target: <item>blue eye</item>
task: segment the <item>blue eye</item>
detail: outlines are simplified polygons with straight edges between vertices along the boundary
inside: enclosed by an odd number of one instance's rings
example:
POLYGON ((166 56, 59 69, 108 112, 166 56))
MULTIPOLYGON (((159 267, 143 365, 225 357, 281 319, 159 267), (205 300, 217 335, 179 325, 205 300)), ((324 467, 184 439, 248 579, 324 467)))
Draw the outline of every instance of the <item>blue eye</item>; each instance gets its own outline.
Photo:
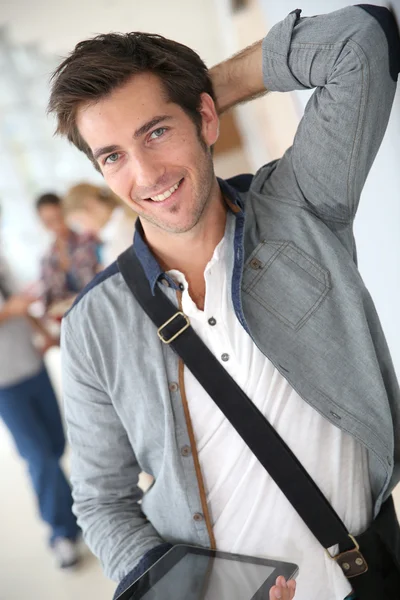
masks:
POLYGON ((107 164, 114 163, 118 160, 119 156, 119 154, 115 152, 106 157, 104 164, 107 164))
POLYGON ((162 136, 166 130, 166 128, 164 127, 160 127, 153 131, 150 136, 150 139, 156 139, 162 136))

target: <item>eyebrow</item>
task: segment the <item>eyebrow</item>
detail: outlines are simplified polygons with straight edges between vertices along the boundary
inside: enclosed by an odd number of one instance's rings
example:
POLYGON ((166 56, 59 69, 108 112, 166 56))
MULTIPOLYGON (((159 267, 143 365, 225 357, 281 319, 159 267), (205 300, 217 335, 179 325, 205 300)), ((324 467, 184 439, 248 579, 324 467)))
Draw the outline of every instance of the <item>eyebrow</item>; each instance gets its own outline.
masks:
POLYGON ((146 123, 136 130, 133 136, 135 140, 136 139, 147 133, 154 127, 163 121, 167 121, 172 119, 172 117, 167 115, 160 115, 162 116, 157 116, 152 119, 146 123))
MULTIPOLYGON (((161 115, 155 117, 141 126, 134 133, 132 138, 137 139, 150 131, 150 130, 161 122, 170 120, 173 118, 168 115, 161 115)), ((108 146, 97 148, 93 153, 94 160, 98 160, 102 155, 115 152, 121 148, 117 145, 108 145, 108 146)))

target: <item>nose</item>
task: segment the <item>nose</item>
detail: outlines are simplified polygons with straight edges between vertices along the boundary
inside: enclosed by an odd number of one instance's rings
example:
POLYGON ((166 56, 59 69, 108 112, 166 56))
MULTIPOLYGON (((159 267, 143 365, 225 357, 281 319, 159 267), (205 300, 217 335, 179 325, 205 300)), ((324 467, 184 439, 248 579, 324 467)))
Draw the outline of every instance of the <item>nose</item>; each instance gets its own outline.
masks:
POLYGON ((159 183, 162 179, 165 172, 165 168, 155 157, 150 155, 144 151, 144 152, 137 153, 133 156, 131 161, 132 181, 133 181, 132 192, 138 199, 145 199, 153 195, 155 191, 159 187, 159 183))

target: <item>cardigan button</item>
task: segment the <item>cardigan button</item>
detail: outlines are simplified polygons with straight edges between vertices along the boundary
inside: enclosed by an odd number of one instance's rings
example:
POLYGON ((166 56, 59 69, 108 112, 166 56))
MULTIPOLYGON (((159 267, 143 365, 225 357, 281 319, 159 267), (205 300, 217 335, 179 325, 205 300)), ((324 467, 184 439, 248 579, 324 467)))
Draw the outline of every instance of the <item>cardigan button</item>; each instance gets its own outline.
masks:
POLYGON ((250 262, 250 267, 255 270, 261 269, 263 266, 262 262, 258 259, 257 258, 253 258, 250 262))
POLYGON ((203 521, 204 520, 204 516, 200 513, 196 513, 193 515, 193 519, 197 522, 203 521))

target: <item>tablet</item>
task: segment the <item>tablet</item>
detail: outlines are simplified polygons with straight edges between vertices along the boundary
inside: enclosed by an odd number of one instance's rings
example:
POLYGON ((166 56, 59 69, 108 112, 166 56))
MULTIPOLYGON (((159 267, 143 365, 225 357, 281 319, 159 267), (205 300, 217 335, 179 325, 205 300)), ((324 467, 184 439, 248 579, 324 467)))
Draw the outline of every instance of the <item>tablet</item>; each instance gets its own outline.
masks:
POLYGON ((269 589, 274 585, 277 577, 283 575, 287 580, 296 577, 299 568, 294 564, 210 550, 193 546, 179 544, 173 547, 121 595, 117 600, 269 600, 269 589))

